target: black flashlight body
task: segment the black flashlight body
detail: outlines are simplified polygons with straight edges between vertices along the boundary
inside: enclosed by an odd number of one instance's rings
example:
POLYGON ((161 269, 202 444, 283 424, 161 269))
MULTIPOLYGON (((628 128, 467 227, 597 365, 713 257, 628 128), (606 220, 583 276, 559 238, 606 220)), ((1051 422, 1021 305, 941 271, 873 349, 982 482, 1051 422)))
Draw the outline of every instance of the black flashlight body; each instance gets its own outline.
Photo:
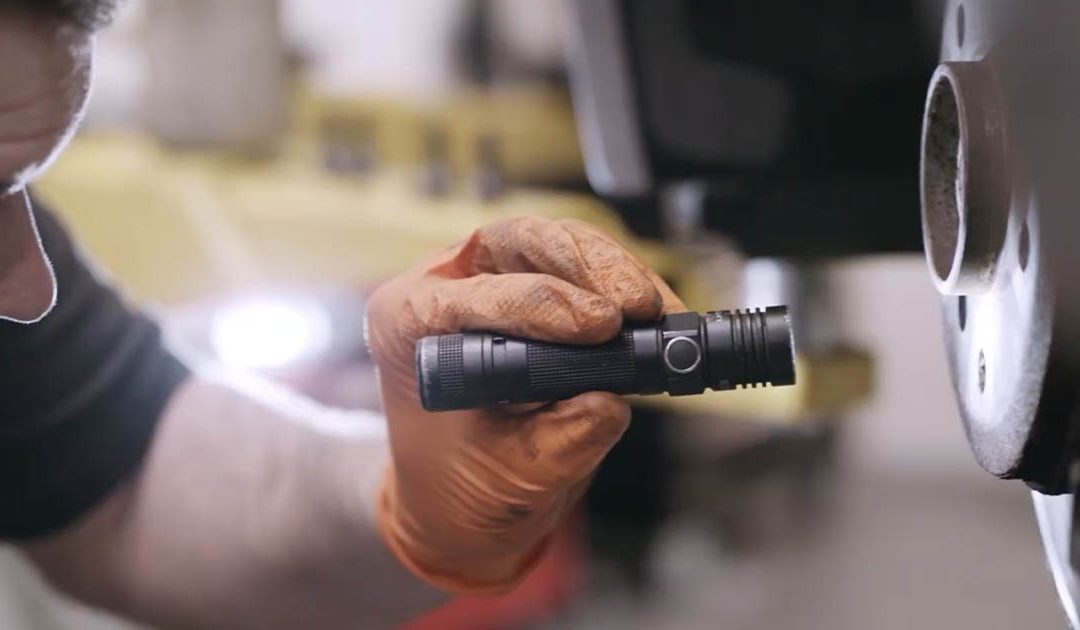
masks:
POLYGON ((547 402, 566 399, 590 391, 646 395, 666 392, 672 395, 700 394, 707 389, 722 390, 763 385, 792 385, 795 381, 792 334, 786 306, 742 311, 713 311, 702 316, 691 312, 666 315, 655 323, 627 325, 613 341, 591 346, 556 344, 487 333, 469 332, 422 338, 415 347, 420 400, 427 411, 461 410, 503 403, 547 402))

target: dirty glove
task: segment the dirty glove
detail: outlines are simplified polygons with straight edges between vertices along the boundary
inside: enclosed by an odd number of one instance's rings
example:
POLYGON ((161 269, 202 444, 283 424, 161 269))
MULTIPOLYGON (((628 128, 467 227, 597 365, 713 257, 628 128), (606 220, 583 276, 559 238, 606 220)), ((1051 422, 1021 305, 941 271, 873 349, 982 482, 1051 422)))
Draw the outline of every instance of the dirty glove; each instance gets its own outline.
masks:
POLYGON ((559 343, 598 344, 614 338, 625 320, 655 321, 662 313, 686 310, 664 282, 606 234, 582 222, 519 218, 482 227, 464 242, 380 287, 369 302, 366 334, 379 371, 393 458, 381 488, 379 524, 383 537, 397 558, 418 576, 447 591, 472 594, 497 594, 515 587, 542 554, 546 540, 580 498, 598 464, 626 429, 631 416, 627 404, 611 393, 594 392, 546 405, 521 405, 442 413, 426 413, 420 405, 414 362, 415 343, 424 336, 478 330, 559 343))

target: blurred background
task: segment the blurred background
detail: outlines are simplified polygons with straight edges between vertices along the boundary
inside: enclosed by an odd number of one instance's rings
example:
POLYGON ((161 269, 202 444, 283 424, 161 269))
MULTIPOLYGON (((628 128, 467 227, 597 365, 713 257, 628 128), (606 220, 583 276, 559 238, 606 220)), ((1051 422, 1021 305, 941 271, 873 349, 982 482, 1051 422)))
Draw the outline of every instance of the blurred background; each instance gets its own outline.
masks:
MULTIPOLYGON (((636 402, 633 428, 602 469, 584 506, 536 574, 519 591, 499 600, 461 600, 415 623, 416 628, 726 628, 741 629, 1050 628, 1063 626, 1024 485, 996 481, 978 468, 968 452, 945 361, 940 306, 921 257, 915 168, 924 86, 936 60, 941 17, 930 2, 872 9, 851 2, 783 3, 791 23, 777 24, 766 13, 689 0, 668 3, 529 0, 130 0, 100 41, 95 91, 83 131, 37 189, 129 298, 154 310, 189 360, 252 370, 335 406, 378 409, 377 390, 360 333, 365 297, 375 285, 484 223, 520 214, 584 219, 614 233, 665 276, 697 311, 788 302, 797 321, 799 386, 636 402), (627 45, 622 62, 605 66, 603 44, 612 31, 627 45), (602 29, 603 6, 619 14, 618 29, 602 29), (616 162, 644 153, 641 169, 616 162), (611 95, 621 93, 637 105, 621 109, 611 95)), ((16 554, 0 554, 0 628, 128 628, 52 594, 16 554)))

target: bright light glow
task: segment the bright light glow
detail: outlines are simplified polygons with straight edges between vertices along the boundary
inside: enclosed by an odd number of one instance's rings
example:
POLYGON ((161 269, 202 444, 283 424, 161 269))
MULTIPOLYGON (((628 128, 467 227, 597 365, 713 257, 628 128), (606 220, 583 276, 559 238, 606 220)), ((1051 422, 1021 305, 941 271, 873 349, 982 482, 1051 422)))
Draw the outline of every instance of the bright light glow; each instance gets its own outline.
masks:
POLYGON ((215 313, 211 325, 211 343, 220 360, 227 365, 246 368, 264 369, 281 368, 319 355, 330 346, 330 316, 316 301, 297 299, 292 300, 260 298, 227 305, 215 313))

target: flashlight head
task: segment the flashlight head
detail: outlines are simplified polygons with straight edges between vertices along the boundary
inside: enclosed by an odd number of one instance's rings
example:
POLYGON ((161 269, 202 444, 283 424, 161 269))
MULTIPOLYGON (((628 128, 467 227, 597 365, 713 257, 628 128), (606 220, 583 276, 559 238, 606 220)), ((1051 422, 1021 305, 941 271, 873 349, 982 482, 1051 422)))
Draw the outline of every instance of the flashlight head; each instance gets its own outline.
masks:
POLYGON ((787 308, 782 306, 763 309, 709 312, 704 315, 705 336, 709 362, 708 371, 708 387, 719 390, 731 389, 738 386, 755 387, 762 385, 784 386, 795 384, 794 346, 792 331, 787 308))

